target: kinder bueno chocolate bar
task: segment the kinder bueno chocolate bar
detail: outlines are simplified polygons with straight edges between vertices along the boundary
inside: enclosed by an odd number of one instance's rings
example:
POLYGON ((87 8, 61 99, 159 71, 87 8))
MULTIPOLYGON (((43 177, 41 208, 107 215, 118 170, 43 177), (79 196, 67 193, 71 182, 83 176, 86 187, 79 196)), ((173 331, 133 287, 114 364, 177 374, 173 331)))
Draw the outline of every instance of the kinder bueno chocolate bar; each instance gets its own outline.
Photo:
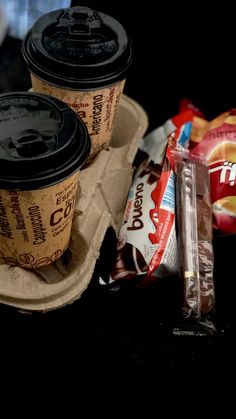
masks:
POLYGON ((118 241, 116 260, 110 278, 110 282, 118 280, 128 280, 143 285, 157 277, 175 274, 177 265, 177 251, 175 227, 175 200, 174 175, 170 153, 171 148, 176 147, 185 148, 190 134, 193 112, 188 111, 173 118, 147 136, 141 143, 140 148, 144 158, 137 170, 130 190, 118 241), (167 141, 168 143, 167 151, 165 156, 167 141))
POLYGON ((197 138, 196 142, 194 137, 190 143, 190 147, 193 154, 199 156, 204 156, 207 160, 209 168, 210 177, 211 193, 213 216, 213 226, 222 233, 236 233, 236 108, 221 115, 217 118, 209 123, 204 129, 200 130, 200 134, 197 138))

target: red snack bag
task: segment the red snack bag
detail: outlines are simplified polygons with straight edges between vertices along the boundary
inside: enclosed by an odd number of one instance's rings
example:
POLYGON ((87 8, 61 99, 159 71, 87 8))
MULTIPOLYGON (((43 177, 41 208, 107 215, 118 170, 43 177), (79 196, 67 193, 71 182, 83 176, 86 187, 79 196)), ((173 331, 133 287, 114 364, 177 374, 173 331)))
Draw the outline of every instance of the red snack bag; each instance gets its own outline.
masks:
POLYGON ((206 158, 209 167, 213 218, 213 227, 223 233, 236 233, 236 144, 236 109, 221 115, 195 132, 196 135, 191 138, 190 147, 192 154, 206 158))

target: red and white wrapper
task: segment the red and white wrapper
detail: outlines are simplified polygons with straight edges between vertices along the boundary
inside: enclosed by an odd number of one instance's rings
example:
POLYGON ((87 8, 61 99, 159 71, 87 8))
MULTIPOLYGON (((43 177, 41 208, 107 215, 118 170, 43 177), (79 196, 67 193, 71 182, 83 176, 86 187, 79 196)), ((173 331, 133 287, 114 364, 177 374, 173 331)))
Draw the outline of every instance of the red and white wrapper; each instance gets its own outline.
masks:
POLYGON ((189 137, 193 115, 193 111, 187 111, 167 121, 163 126, 158 128, 142 140, 140 147, 143 159, 137 170, 129 193, 123 221, 118 240, 116 260, 110 278, 110 282, 118 280, 134 281, 138 285, 144 285, 158 277, 173 275, 177 273, 177 246, 175 226, 175 194, 174 167, 171 156, 170 150, 177 147, 185 148, 189 137))

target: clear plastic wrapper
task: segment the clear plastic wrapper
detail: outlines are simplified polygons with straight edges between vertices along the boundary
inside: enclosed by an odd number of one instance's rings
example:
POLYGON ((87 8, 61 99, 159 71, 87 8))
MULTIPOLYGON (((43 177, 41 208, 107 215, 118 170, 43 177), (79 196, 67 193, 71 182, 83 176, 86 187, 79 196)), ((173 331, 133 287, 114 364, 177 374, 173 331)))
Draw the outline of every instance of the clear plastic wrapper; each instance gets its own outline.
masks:
POLYGON ((191 319, 203 322, 205 327, 210 330, 214 330, 214 325, 210 320, 214 311, 215 297, 213 274, 214 261, 212 239, 212 216, 208 167, 204 160, 200 158, 195 158, 187 152, 172 151, 172 155, 175 162, 176 186, 177 217, 178 225, 178 248, 180 268, 180 275, 183 286, 183 313, 185 319, 191 319))

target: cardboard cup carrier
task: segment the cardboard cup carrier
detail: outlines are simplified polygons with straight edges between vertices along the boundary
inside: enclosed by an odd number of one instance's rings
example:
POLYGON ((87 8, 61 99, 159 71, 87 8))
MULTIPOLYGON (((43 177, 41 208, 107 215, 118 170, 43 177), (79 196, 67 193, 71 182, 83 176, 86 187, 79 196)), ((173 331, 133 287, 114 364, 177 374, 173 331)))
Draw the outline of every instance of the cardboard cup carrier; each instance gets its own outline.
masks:
MULTIPOLYGON (((0 265, 0 302, 17 307, 22 310, 37 311, 47 311, 61 307, 79 298, 90 282, 102 242, 108 227, 112 226, 117 235, 118 234, 133 173, 132 164, 140 140, 147 128, 147 116, 143 109, 134 101, 126 96, 122 95, 109 149, 101 151, 90 165, 81 171, 78 178, 79 192, 76 196, 71 236, 69 246, 63 256, 48 265, 30 267, 31 257, 18 258, 26 265, 26 269, 19 266, 11 266, 6 263, 0 265)), ((59 191, 60 178, 63 178, 62 183, 66 182, 63 193, 58 195, 59 201, 56 211, 62 208, 66 199, 67 190, 71 197, 70 191, 77 177, 76 170, 72 176, 73 156, 67 179, 62 171, 57 171, 59 160, 53 159, 52 165, 47 165, 46 160, 41 165, 37 162, 37 158, 28 159, 24 156, 33 153, 27 145, 27 135, 35 135, 31 133, 25 135, 24 130, 25 122, 32 125, 32 129, 40 132, 43 127, 46 138, 51 135, 51 131, 57 130, 59 106, 56 101, 51 108, 45 100, 45 107, 38 111, 38 123, 34 117, 34 106, 24 104, 24 94, 22 94, 22 114, 15 115, 16 119, 6 115, 1 117, 6 130, 13 126, 18 126, 18 118, 25 118, 22 128, 23 133, 20 139, 17 131, 12 140, 13 144, 9 147, 9 136, 5 135, 5 140, 1 141, 0 156, 10 151, 4 169, 7 173, 7 178, 3 179, 3 169, 1 164, 1 200, 5 202, 5 194, 9 189, 8 200, 8 210, 1 205, 2 227, 12 235, 16 232, 22 245, 21 249, 16 241, 17 248, 15 254, 9 245, 10 252, 16 258, 19 252, 23 253, 24 237, 23 221, 30 224, 30 217, 39 223, 38 214, 35 207, 40 207, 42 221, 48 212, 55 213, 54 223, 60 222, 63 230, 63 215, 67 211, 64 206, 62 211, 55 212, 55 203, 48 192, 49 188, 55 188, 54 195, 59 191), (15 199, 22 189, 23 184, 24 194, 30 194, 23 200, 26 206, 24 213, 19 211, 19 200, 15 199), (11 217, 15 219, 15 231, 7 229, 6 216, 12 211, 11 217), (34 204, 35 184, 43 185, 42 189, 38 189, 40 196, 39 204, 34 204), (25 155, 19 157, 17 176, 11 160, 17 161, 16 156, 21 153, 25 155), (39 206, 42 198, 45 211, 39 206), (56 103, 56 109, 52 107, 56 103), (44 190, 45 196, 41 195, 44 190)), ((80 138, 84 136, 84 145, 78 154, 82 155, 79 166, 88 151, 85 145, 87 141, 85 133, 81 127, 80 138)), ((42 151, 41 136, 35 140, 36 152, 42 151)), ((75 128, 70 120, 66 127, 71 134, 75 128)), ((9 110, 11 109, 10 96, 4 95, 9 110)), ((57 235, 58 241, 62 241, 64 231, 57 235)), ((36 240, 31 225, 31 240, 36 240)), ((38 102, 32 93, 32 101, 36 101, 35 110, 38 102)), ((68 153, 65 148, 64 159, 68 159, 68 153)), ((3 138, 3 131, 1 127, 0 138, 3 138)), ((45 249, 45 255, 35 257, 47 257, 45 249)), ((49 140, 49 150, 52 147, 49 140)), ((50 238, 49 249, 52 243, 50 238)))
POLYGON ((68 247, 71 231, 73 215, 77 194, 80 169, 89 155, 91 143, 85 124, 74 113, 67 105, 57 99, 31 93, 14 93, 0 96, 0 263, 4 263, 30 269, 50 264, 60 257, 68 247))
POLYGON ((60 9, 46 14, 38 19, 28 33, 23 43, 22 53, 31 75, 33 91, 43 93, 57 97, 68 104, 86 123, 92 143, 90 160, 94 159, 97 153, 108 146, 111 138, 115 115, 119 105, 120 97, 124 87, 126 75, 132 60, 132 50, 130 41, 123 26, 113 17, 86 7, 76 7, 67 9, 60 9))

